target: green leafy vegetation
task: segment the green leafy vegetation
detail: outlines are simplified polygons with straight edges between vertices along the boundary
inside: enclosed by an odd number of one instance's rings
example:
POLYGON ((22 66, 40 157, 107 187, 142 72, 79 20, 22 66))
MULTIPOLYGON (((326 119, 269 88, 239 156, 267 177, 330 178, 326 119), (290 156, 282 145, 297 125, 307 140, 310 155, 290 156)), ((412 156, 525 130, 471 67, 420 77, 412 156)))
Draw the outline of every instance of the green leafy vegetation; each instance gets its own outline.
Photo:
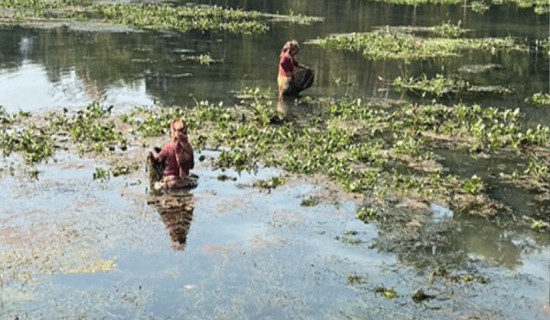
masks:
POLYGON ((465 5, 471 7, 472 11, 481 14, 487 11, 492 6, 507 5, 505 4, 515 5, 520 8, 533 8, 533 11, 537 14, 547 14, 550 10, 550 4, 544 0, 488 0, 482 1, 472 0, 468 1, 460 0, 366 0, 368 1, 372 1, 403 5, 410 5, 414 6, 421 5, 465 5))
POLYGON ((265 180, 260 179, 260 180, 255 181, 253 184, 254 187, 267 190, 269 191, 275 188, 284 184, 285 183, 285 179, 280 177, 272 177, 272 178, 265 180))
POLYGON ((394 80, 393 85, 398 91, 401 90, 419 93, 422 97, 429 96, 440 98, 447 95, 468 94, 497 94, 502 95, 511 93, 511 90, 505 87, 497 85, 485 86, 476 85, 461 79, 457 76, 445 76, 438 74, 433 78, 429 78, 424 74, 417 78, 410 77, 407 79, 403 79, 402 77, 398 77, 394 80))
MULTIPOLYGON (((401 60, 410 61, 441 57, 447 57, 460 55, 460 52, 465 49, 472 49, 493 51, 498 50, 515 50, 523 48, 515 43, 512 38, 488 38, 472 39, 458 38, 454 39, 444 38, 423 38, 401 31, 397 28, 385 27, 387 28, 365 33, 358 33, 335 35, 318 39, 313 42, 325 49, 361 52, 366 59, 380 60, 401 59, 401 60)), ((456 35, 461 33, 460 28, 456 29, 453 27, 445 26, 447 27, 440 27, 441 32, 450 32, 456 35), (447 29, 456 31, 446 31, 447 29)))
MULTIPOLYGON (((164 30, 168 31, 187 32, 191 30, 205 31, 219 31, 240 34, 252 34, 265 33, 269 28, 266 22, 270 16, 256 11, 247 11, 235 9, 229 9, 216 6, 179 6, 163 4, 115 4, 99 3, 91 4, 87 1, 71 0, 7 0, 0 2, 0 15, 3 19, 1 23, 18 23, 25 20, 29 21, 64 21, 68 20, 93 22, 105 24, 128 26, 139 29, 164 30)), ((292 16, 280 16, 287 18, 283 21, 291 23, 312 23, 319 20, 313 18, 292 13, 292 16)), ((206 62, 205 58, 201 58, 201 63, 206 62)))
POLYGON ((479 193, 482 191, 483 187, 483 182, 480 178, 475 175, 471 177, 471 178, 464 181, 461 186, 461 190, 466 193, 474 195, 479 193))
POLYGON ((525 100, 536 106, 541 107, 546 106, 550 106, 550 94, 548 93, 536 92, 538 93, 535 93, 530 97, 525 100))
MULTIPOLYGON (((488 201, 487 197, 480 197, 485 189, 480 178, 462 179, 447 172, 437 162, 433 150, 443 148, 469 153, 473 156, 481 152, 487 155, 505 153, 513 154, 524 153, 532 155, 522 179, 532 179, 534 188, 545 188, 548 167, 547 158, 539 153, 550 144, 550 130, 547 126, 525 127, 521 124, 522 116, 518 109, 513 110, 462 104, 448 106, 436 104, 399 104, 389 108, 360 100, 311 99, 310 104, 317 114, 297 121, 281 119, 274 108, 260 98, 264 90, 247 90, 251 98, 231 107, 201 101, 193 108, 151 108, 137 107, 130 112, 116 116, 96 102, 80 111, 47 114, 41 126, 25 128, 24 123, 30 115, 0 113, 3 123, 0 127, 3 154, 8 155, 14 152, 26 155, 30 162, 47 160, 59 149, 70 150, 83 156, 115 158, 133 147, 151 148, 148 141, 155 137, 166 136, 171 120, 175 118, 184 118, 189 128, 191 142, 198 153, 204 147, 219 149, 220 153, 212 162, 215 168, 254 172, 261 166, 277 167, 294 174, 322 175, 351 193, 367 193, 382 205, 390 196, 407 197, 422 201, 438 199, 455 207, 475 212, 484 205, 467 206, 469 196, 476 196, 475 201, 488 201), (449 197, 453 190, 462 197, 449 197)), ((125 161, 111 161, 115 164, 107 171, 110 176, 129 174, 138 169, 138 164, 125 161)), ((357 218, 366 222, 376 219, 384 212, 383 206, 366 206, 357 211, 357 218)), ((281 176, 257 181, 253 186, 269 190, 286 182, 281 176)), ((96 179, 105 175, 97 172, 96 179)))
POLYGON ((383 286, 376 286, 373 291, 376 293, 378 293, 387 299, 392 299, 396 297, 397 295, 396 291, 392 288, 388 288, 383 286))

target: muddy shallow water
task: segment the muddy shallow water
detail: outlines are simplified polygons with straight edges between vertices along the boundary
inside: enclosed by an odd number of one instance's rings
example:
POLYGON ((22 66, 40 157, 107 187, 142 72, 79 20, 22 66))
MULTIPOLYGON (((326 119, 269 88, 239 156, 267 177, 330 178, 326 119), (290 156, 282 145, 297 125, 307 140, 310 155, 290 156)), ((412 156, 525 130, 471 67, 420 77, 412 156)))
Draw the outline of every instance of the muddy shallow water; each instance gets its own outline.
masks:
MULTIPOLYGON (((57 152, 54 161, 39 165, 39 180, 31 180, 17 167, 13 176, 8 168, 21 161, 16 154, 0 162, 0 319, 447 319, 545 319, 550 316, 550 238, 547 232, 534 232, 520 216, 547 213, 548 208, 531 206, 533 195, 506 188, 491 190, 493 195, 514 209, 515 215, 497 223, 481 218, 457 214, 436 202, 415 208, 401 198, 384 223, 366 224, 355 218, 363 199, 343 194, 336 187, 316 178, 292 176, 287 183, 268 192, 252 187, 253 182, 282 174, 278 169, 261 168, 257 174, 215 170, 208 161, 219 154, 216 150, 196 154, 199 186, 184 194, 165 196, 150 192, 144 165, 132 175, 93 180, 95 168, 108 166, 107 160, 57 152), (312 196, 321 200, 316 206, 304 205, 312 196), (420 290, 427 295, 419 301, 412 300, 420 290), (236 179, 218 179, 222 174, 236 179)), ((508 6, 495 7, 483 16, 451 6, 406 7, 359 1, 327 1, 309 7, 302 1, 203 1, 199 2, 277 13, 293 12, 325 18, 324 22, 308 26, 272 24, 268 34, 240 36, 220 33, 129 32, 125 29, 92 30, 74 26, 55 28, 5 26, 0 28, 0 104, 10 112, 80 109, 97 99, 121 112, 136 105, 195 105, 195 100, 223 101, 227 106, 239 100, 234 93, 245 87, 269 88, 275 97, 275 67, 280 47, 290 37, 303 42, 333 33, 370 31, 375 27, 388 25, 435 25, 445 19, 474 30, 469 36, 509 36, 526 41, 531 50, 526 53, 465 53, 461 58, 406 64, 394 61, 369 61, 357 54, 324 51, 313 45, 304 45, 299 60, 317 69, 315 86, 306 94, 313 96, 345 96, 423 100, 391 90, 391 80, 406 73, 472 70, 463 66, 499 65, 495 70, 463 73, 465 78, 483 84, 503 84, 515 89, 511 96, 460 97, 453 100, 522 109, 528 122, 550 124, 550 108, 536 108, 524 101, 530 94, 548 89, 548 58, 533 48, 534 40, 548 38, 548 17, 508 6), (181 57, 209 53, 217 61, 207 66, 181 57)), ((442 154, 449 169, 467 177, 481 172, 490 177, 511 161, 466 159, 453 154, 442 154)), ((132 154, 140 158, 147 150, 139 148, 132 154)))
MULTIPOLYGON (((548 295, 548 244, 539 247, 534 234, 502 230, 484 221, 459 223, 458 237, 452 240, 452 254, 463 254, 459 264, 448 263, 449 274, 483 277, 485 283, 446 276, 433 276, 434 263, 415 269, 415 263, 451 253, 444 248, 406 258, 376 249, 380 236, 376 226, 355 220, 356 200, 342 200, 329 188, 315 185, 315 181, 299 179, 266 193, 252 187, 253 181, 279 175, 278 171, 271 169, 260 170, 258 175, 225 171, 225 175, 238 179, 222 181, 218 179, 222 172, 211 168, 207 160, 200 163, 195 171, 200 177, 200 185, 186 195, 156 196, 148 192, 145 172, 141 171, 132 176, 112 178, 103 182, 91 179, 93 172, 90 161, 61 155, 63 162, 41 166, 42 174, 39 181, 31 182, 19 177, 2 177, 2 234, 3 258, 20 259, 9 269, 4 269, 1 300, 3 319, 61 318, 110 319, 160 318, 327 319, 363 318, 428 319, 482 318, 489 319, 544 319, 548 295), (434 298, 415 304, 410 297, 420 288, 434 298), (374 291, 378 287, 393 288, 397 293, 395 299, 387 299, 374 291), (313 196, 322 199, 319 205, 308 208, 302 205, 303 200, 313 196), (184 219, 169 219, 171 213, 184 219)), ((432 206, 434 225, 454 218, 444 208, 432 206)))

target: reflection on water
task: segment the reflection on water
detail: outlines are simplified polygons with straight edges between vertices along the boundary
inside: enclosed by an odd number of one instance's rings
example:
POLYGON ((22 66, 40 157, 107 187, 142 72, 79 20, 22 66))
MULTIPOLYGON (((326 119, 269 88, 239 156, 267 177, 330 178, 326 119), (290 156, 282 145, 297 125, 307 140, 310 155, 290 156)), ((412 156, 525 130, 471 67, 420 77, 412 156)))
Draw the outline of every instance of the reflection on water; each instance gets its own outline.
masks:
MULTIPOLYGON (((27 29, 15 27, 0 28, 0 104, 10 111, 83 107, 97 98, 117 106, 153 104, 155 100, 164 105, 194 105, 194 99, 235 102, 232 92, 246 87, 271 87, 275 100, 277 63, 280 47, 287 39, 295 38, 304 45, 299 58, 316 70, 316 83, 304 95, 313 96, 392 97, 391 82, 396 76, 459 72, 464 65, 499 65, 497 69, 476 73, 463 73, 464 79, 480 84, 505 84, 514 89, 514 93, 504 99, 492 96, 475 97, 472 102, 487 105, 521 108, 530 117, 546 124, 550 122, 550 108, 532 108, 523 101, 529 94, 548 89, 548 58, 534 51, 501 53, 469 51, 459 58, 405 64, 399 61, 367 61, 358 54, 326 51, 304 42, 338 32, 363 32, 382 25, 438 25, 444 19, 455 23, 461 19, 463 27, 473 30, 467 36, 511 36, 528 44, 535 40, 548 38, 548 16, 534 16, 531 12, 511 6, 498 6, 485 15, 478 15, 455 6, 397 6, 353 0, 329 0, 312 2, 293 0, 271 1, 206 0, 198 2, 273 12, 292 12, 325 17, 325 22, 309 26, 293 25, 273 26, 267 35, 248 36, 208 33, 173 34, 153 32, 120 33, 79 31, 67 29, 27 29), (183 57, 193 55, 208 54, 219 63, 204 65, 183 57)), ((335 218, 334 209, 302 208, 295 194, 279 188, 280 198, 247 193, 243 202, 243 189, 224 185, 209 171, 211 183, 219 185, 212 194, 203 194, 201 211, 211 215, 208 223, 194 222, 194 226, 205 235, 200 239, 211 246, 211 227, 220 226, 219 242, 230 247, 241 247, 248 233, 275 240, 266 243, 270 249, 255 255, 235 253, 231 260, 233 274, 257 274, 251 288, 224 277, 231 272, 219 267, 221 282, 211 276, 197 260, 189 259, 184 263, 197 274, 195 281, 205 280, 210 287, 194 292, 201 308, 212 306, 208 292, 221 292, 227 298, 240 288, 243 301, 254 300, 268 306, 281 297, 289 299, 287 316, 293 313, 295 289, 301 292, 307 314, 318 310, 318 306, 341 302, 318 292, 332 292, 335 287, 347 293, 344 270, 363 272, 371 259, 376 264, 382 259, 376 251, 365 246, 334 242, 335 235, 340 236, 354 219, 353 209, 335 218), (297 201, 290 209, 311 220, 298 232, 277 224, 269 225, 273 208, 286 205, 297 201), (227 196, 240 205, 252 205, 240 214, 238 206, 225 220, 220 218, 219 208, 227 208, 227 196), (298 270, 279 277, 281 270, 298 270), (279 245, 278 238, 286 239, 288 246, 279 245), (274 295, 265 294, 265 289, 276 290, 274 295), (350 264, 350 257, 356 258, 360 263, 350 264), (321 272, 312 268, 321 264, 321 272)), ((520 274, 529 274, 548 282, 548 234, 536 235, 525 226, 496 226, 491 222, 456 215, 445 207, 432 207, 432 214, 417 218, 399 216, 394 229, 384 231, 379 243, 387 236, 390 252, 401 246, 412 250, 396 254, 401 263, 395 268, 402 270, 403 264, 417 267, 470 262, 468 258, 485 262, 490 266, 501 266, 520 274)), ((194 196, 189 194, 152 196, 147 201, 158 213, 176 250, 184 250, 194 212, 194 196)), ((529 212, 529 204, 515 191, 499 190, 517 213, 529 212)), ((508 301, 510 296, 498 287, 501 293, 492 298, 491 285, 479 296, 484 307, 496 300, 508 301)), ((292 100, 277 101, 277 111, 284 115, 305 109, 292 100)), ((453 157, 446 158, 451 168, 479 172, 479 168, 453 157)), ((516 283, 508 276, 502 277, 505 289, 521 287, 527 292, 534 284, 516 283)), ((399 277, 382 273, 377 267, 372 269, 372 278, 390 283, 399 277)), ((161 311, 169 300, 183 293, 170 291, 171 295, 162 296, 156 304, 161 311)), ((381 305, 377 297, 365 292, 363 306, 381 305)), ((408 291, 413 292, 421 279, 408 275, 408 291)), ((120 216, 111 214, 125 209, 117 207, 109 210, 96 210, 112 216, 112 221, 120 221, 120 216)), ((189 247, 184 252, 206 260, 200 250, 189 247)), ((410 303, 410 297, 400 288, 400 304, 410 303)), ((406 309, 408 314, 422 317, 424 310, 406 309)), ((51 199, 60 196, 47 187, 44 192, 51 199)), ((178 289, 191 281, 180 275, 178 289)), ((512 306, 504 306, 506 316, 513 315, 512 306)), ((531 298, 533 293, 510 290, 531 298)), ((532 314, 534 309, 528 304, 522 308, 532 314)), ((144 276, 140 271, 129 283, 144 276)), ((476 159, 481 168, 491 167, 480 161, 476 159)), ((23 205, 20 200, 14 207, 19 211, 23 205)), ((546 290, 536 286, 536 295, 546 290)), ((153 286, 159 280, 153 277, 150 282, 153 286)), ((56 202, 51 209, 58 210, 60 205, 56 202)), ((238 281, 247 282, 248 276, 238 281)), ((384 314, 379 319, 389 318, 384 314)))
POLYGON ((188 191, 180 191, 182 192, 173 193, 157 196, 151 195, 148 200, 148 204, 156 208, 166 228, 171 239, 173 248, 176 250, 181 250, 185 249, 187 237, 192 219, 193 219, 194 203, 193 195, 188 191))
POLYGON ((290 0, 273 2, 257 1, 197 1, 196 2, 272 12, 292 12, 324 17, 325 21, 311 25, 273 25, 267 34, 255 36, 192 32, 184 34, 149 32, 118 32, 73 30, 68 28, 50 29, 27 29, 16 27, 0 27, 0 104, 10 110, 21 108, 29 111, 38 108, 80 107, 99 98, 110 104, 126 106, 136 104, 149 105, 156 101, 163 105, 195 105, 195 100, 224 101, 229 105, 236 101, 232 93, 246 87, 272 88, 276 98, 276 78, 278 57, 281 45, 288 39, 297 39, 302 45, 301 58, 316 71, 316 82, 306 95, 342 96, 347 94, 358 97, 386 97, 391 90, 391 83, 396 76, 443 73, 457 73, 461 66, 495 64, 502 66, 499 70, 473 75, 464 75, 464 79, 480 85, 505 85, 514 89, 514 94, 503 99, 493 96, 475 97, 475 103, 526 108, 529 115, 534 112, 533 119, 550 119, 549 111, 539 108, 530 108, 523 101, 529 94, 548 89, 548 58, 532 50, 525 52, 494 53, 474 51, 465 53, 458 58, 419 62, 408 64, 401 61, 367 61, 359 54, 325 51, 307 41, 339 32, 364 32, 383 25, 412 25, 423 26, 440 24, 442 16, 453 24, 461 21, 463 27, 469 29, 468 37, 511 36, 528 45, 548 37, 548 16, 535 16, 530 10, 518 10, 513 6, 498 6, 484 15, 470 14, 466 16, 454 6, 398 6, 362 1, 325 0, 321 5, 305 5, 302 1, 290 0), (197 60, 183 58, 208 54, 217 62, 202 66, 197 60), (31 96, 25 92, 37 92, 31 96))

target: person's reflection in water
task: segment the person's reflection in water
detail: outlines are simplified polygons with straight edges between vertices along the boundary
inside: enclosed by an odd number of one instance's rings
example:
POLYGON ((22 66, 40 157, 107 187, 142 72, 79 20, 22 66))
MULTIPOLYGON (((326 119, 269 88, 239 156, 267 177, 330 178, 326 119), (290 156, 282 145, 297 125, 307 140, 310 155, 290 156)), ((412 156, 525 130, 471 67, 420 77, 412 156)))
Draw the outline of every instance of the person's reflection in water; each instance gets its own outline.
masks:
POLYGON ((193 195, 188 191, 180 191, 176 193, 170 193, 156 196, 152 195, 148 200, 148 204, 153 205, 157 209, 162 220, 171 238, 172 246, 175 250, 181 250, 185 249, 186 242, 189 229, 193 217, 194 205, 193 195))

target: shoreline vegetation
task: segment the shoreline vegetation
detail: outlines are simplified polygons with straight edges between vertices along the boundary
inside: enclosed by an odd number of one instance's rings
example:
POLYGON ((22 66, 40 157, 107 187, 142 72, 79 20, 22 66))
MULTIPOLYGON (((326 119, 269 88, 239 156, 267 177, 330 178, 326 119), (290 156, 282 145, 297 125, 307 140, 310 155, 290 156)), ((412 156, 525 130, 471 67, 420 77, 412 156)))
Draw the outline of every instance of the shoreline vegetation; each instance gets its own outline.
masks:
POLYGON ((471 1, 465 0, 364 0, 371 2, 379 2, 400 5, 418 6, 419 5, 460 5, 471 8, 475 13, 482 14, 484 13, 492 7, 503 5, 515 5, 519 8, 526 9, 532 8, 536 14, 548 14, 550 11, 550 3, 545 0, 495 0, 481 1, 475 0, 471 1))
MULTIPOLYGON (((475 158, 506 157, 518 161, 513 168, 503 168, 498 180, 539 195, 537 202, 540 208, 532 219, 545 219, 543 205, 549 201, 550 187, 549 169, 550 165, 550 130, 548 126, 524 127, 521 123, 522 115, 518 109, 483 108, 478 105, 459 104, 451 106, 436 104, 423 105, 404 103, 389 107, 380 102, 322 98, 310 102, 315 114, 303 120, 290 121, 276 112, 269 101, 261 101, 261 90, 246 90, 255 93, 246 104, 229 107, 202 102, 191 108, 136 107, 130 112, 114 116, 109 108, 104 108, 98 101, 77 112, 59 111, 46 114, 8 113, 0 109, 0 143, 5 161, 0 174, 14 174, 20 170, 27 173, 31 179, 39 179, 38 163, 54 160, 56 151, 65 150, 87 157, 112 159, 113 167, 99 170, 97 178, 107 178, 130 173, 145 165, 144 159, 136 159, 129 163, 115 160, 130 149, 143 148, 143 154, 152 147, 150 139, 164 135, 170 121, 176 117, 184 117, 192 134, 191 142, 198 151, 206 148, 220 151, 219 157, 212 160, 216 168, 233 168, 239 171, 255 172, 261 166, 281 168, 289 174, 324 177, 349 193, 366 196, 383 208, 394 198, 409 198, 424 203, 437 202, 456 212, 490 217, 511 211, 493 200, 486 191, 491 189, 488 179, 482 173, 469 177, 458 177, 442 164, 445 160, 437 151, 443 149, 466 154, 475 158), (20 154, 26 164, 19 168, 9 161, 14 153, 20 154)), ((358 210, 358 217, 367 222, 380 216, 379 209, 358 210)), ((266 181, 266 186, 275 188, 286 180, 282 177, 274 181, 266 181)))
MULTIPOLYGON (((284 22, 294 24, 312 24, 323 20, 322 18, 306 16, 289 11, 288 14, 276 14, 225 8, 215 6, 197 5, 175 6, 163 4, 94 4, 81 0, 3 0, 0 4, 0 24, 14 24, 31 23, 31 24, 80 22, 117 25, 147 30, 161 30, 183 32, 194 30, 203 31, 223 31, 238 34, 259 34, 267 32, 269 28, 268 23, 284 22)), ((517 6, 521 8, 532 8, 536 14, 548 14, 550 10, 550 4, 544 0, 495 0, 488 3, 477 1, 468 2, 461 0, 368 0, 399 5, 465 5, 469 7, 475 12, 482 13, 494 6, 508 4, 517 6)), ((495 39, 482 42, 471 42, 464 40, 458 43, 442 44, 427 42, 427 47, 432 45, 439 49, 442 45, 454 47, 449 54, 458 47, 493 45, 500 46, 504 43, 490 43, 495 39)), ((335 40, 345 41, 339 37, 335 39, 327 39, 322 41, 322 45, 332 47, 335 40)), ((364 39, 356 39, 352 41, 373 41, 371 37, 363 34, 364 39)), ((456 32, 455 28, 446 29, 444 24, 437 32, 451 31, 456 32)), ((400 36, 397 40, 402 45, 409 40, 400 36)))
POLYGON ((34 23, 77 22, 118 25, 146 30, 156 30, 175 31, 184 33, 192 30, 205 31, 222 31, 238 34, 260 34, 269 31, 268 22, 285 22, 293 24, 310 24, 323 20, 319 18, 305 16, 291 12, 287 15, 279 15, 267 14, 255 11, 249 11, 202 5, 192 6, 174 6, 163 4, 88 4, 84 1, 74 0, 7 0, 0 3, 0 24, 34 23))

